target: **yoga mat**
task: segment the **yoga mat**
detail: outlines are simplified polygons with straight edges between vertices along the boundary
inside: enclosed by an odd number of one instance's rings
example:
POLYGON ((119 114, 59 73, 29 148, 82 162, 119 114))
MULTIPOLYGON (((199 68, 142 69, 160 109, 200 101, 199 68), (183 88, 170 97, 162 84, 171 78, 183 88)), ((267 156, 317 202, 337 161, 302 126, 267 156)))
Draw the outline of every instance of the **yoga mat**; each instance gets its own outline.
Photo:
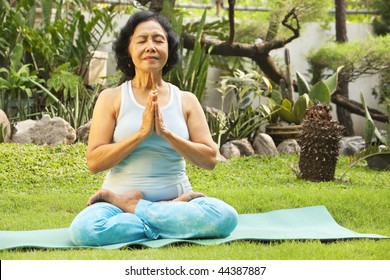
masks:
POLYGON ((213 245, 240 240, 274 241, 289 240, 318 240, 327 241, 347 239, 358 239, 362 238, 379 239, 384 239, 389 237, 373 234, 363 234, 357 233, 338 225, 326 208, 325 206, 313 206, 301 208, 277 210, 265 213, 251 214, 243 214, 239 215, 239 222, 236 228, 231 235, 225 238, 215 239, 165 239, 149 240, 141 242, 134 242, 109 245, 99 247, 79 246, 75 246, 69 238, 67 228, 27 231, 0 231, 0 250, 18 248, 55 248, 59 249, 84 248, 93 248, 116 249, 125 247, 131 245, 139 245, 152 248, 157 248, 170 244, 183 242, 204 245, 213 245))

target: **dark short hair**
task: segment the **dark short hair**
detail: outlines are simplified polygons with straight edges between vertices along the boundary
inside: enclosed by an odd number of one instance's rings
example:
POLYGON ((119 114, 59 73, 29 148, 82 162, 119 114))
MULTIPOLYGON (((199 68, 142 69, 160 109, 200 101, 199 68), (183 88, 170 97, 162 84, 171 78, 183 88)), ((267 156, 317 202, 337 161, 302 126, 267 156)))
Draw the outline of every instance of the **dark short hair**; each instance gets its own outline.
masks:
POLYGON ((118 69, 122 71, 126 77, 124 80, 129 80, 134 78, 135 74, 135 69, 134 64, 130 56, 128 49, 130 42, 130 38, 134 33, 134 31, 138 24, 151 20, 155 20, 160 24, 167 34, 168 40, 168 59, 166 64, 163 68, 163 76, 175 67, 180 58, 179 51, 179 40, 170 23, 166 18, 162 16, 149 11, 140 11, 142 12, 137 12, 131 15, 124 27, 120 31, 119 35, 113 46, 113 51, 114 49, 118 69))

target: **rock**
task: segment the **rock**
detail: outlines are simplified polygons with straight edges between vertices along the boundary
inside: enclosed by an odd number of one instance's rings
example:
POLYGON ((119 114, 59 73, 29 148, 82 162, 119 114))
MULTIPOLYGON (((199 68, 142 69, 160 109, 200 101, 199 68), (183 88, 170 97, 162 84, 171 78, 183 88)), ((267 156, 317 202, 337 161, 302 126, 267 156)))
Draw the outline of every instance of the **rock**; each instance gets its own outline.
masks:
POLYGON ((77 133, 76 131, 78 141, 79 141, 87 145, 88 143, 89 132, 90 130, 91 122, 88 122, 88 123, 81 126, 77 129, 77 133))
POLYGON ((241 155, 241 153, 238 147, 231 142, 226 142, 220 149, 220 151, 221 155, 227 159, 229 159, 233 157, 240 157, 241 155))
POLYGON ((279 153, 273 140, 268 134, 263 133, 259 133, 258 136, 257 134, 253 143, 253 147, 256 154, 265 155, 270 155, 275 156, 273 155, 278 155, 279 153))
POLYGON ((11 142, 10 135, 11 137, 11 130, 10 123, 7 116, 4 111, 3 112, 0 108, 0 142, 9 143, 11 142))
POLYGON ((288 154, 297 155, 299 156, 300 151, 300 147, 298 143, 295 139, 287 139, 289 140, 285 140, 278 145, 277 148, 279 154, 288 154))
POLYGON ((15 132, 12 138, 13 143, 24 144, 29 144, 33 142, 32 138, 31 137, 31 133, 29 133, 29 130, 35 126, 37 122, 38 121, 30 120, 24 120, 26 121, 21 121, 16 123, 15 128, 15 132))
POLYGON ((17 131, 14 136, 12 140, 16 143, 25 144, 31 143, 41 145, 47 144, 47 145, 70 144, 74 143, 76 139, 76 133, 74 129, 70 125, 70 124, 61 118, 57 117, 52 118, 48 115, 44 115, 41 120, 37 121, 31 121, 31 120, 18 123, 16 126, 17 131))
POLYGON ((216 157, 216 160, 219 162, 227 162, 227 159, 219 153, 218 153, 216 157))
POLYGON ((351 156, 359 152, 365 148, 365 140, 360 136, 353 136, 351 137, 343 137, 340 141, 340 152, 338 152, 342 155, 351 156))
POLYGON ((230 141, 236 146, 237 146, 240 151, 240 155, 243 156, 249 156, 255 154, 254 150, 251 144, 248 139, 244 138, 246 139, 241 139, 230 141))

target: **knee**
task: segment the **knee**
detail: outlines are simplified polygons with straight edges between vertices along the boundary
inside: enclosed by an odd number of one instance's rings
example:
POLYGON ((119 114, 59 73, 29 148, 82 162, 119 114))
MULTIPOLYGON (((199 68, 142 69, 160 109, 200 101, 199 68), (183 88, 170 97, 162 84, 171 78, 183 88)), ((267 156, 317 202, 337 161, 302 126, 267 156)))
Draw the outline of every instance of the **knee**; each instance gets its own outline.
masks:
POLYGON ((207 204, 208 206, 209 215, 213 217, 214 223, 214 232, 217 237, 223 238, 229 236, 236 227, 238 223, 238 213, 233 207, 226 203, 218 199, 214 198, 207 197, 202 199, 204 199, 203 203, 207 204))
POLYGON ((90 230, 88 230, 88 225, 78 217, 76 217, 71 224, 69 228, 69 236, 71 240, 75 245, 80 246, 85 246, 94 245, 96 244, 91 244, 91 242, 90 238, 92 237, 91 234, 90 230))
POLYGON ((105 231, 105 227, 98 223, 89 222, 84 220, 77 219, 77 217, 72 223, 69 228, 69 236, 71 240, 75 245, 80 246, 99 246, 106 245, 102 237, 105 231))
POLYGON ((94 216, 92 211, 88 207, 78 214, 72 222, 69 228, 69 236, 71 240, 75 245, 80 246, 94 246, 101 245, 99 239, 99 235, 98 237, 100 231, 104 230, 105 219, 96 219, 95 214, 94 216))
POLYGON ((224 208, 221 213, 221 218, 219 224, 219 232, 220 232, 219 236, 222 238, 229 236, 233 231, 236 227, 238 223, 238 214, 236 210, 231 206, 227 204, 224 208))

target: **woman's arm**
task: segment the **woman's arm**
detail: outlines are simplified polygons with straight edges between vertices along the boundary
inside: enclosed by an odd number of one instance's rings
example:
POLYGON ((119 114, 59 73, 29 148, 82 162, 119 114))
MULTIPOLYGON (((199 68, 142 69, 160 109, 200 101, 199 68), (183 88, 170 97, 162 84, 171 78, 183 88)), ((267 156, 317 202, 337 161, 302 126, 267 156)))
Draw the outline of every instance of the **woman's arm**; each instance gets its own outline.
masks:
POLYGON ((156 126, 156 133, 162 137, 181 155, 190 162, 204 169, 212 170, 216 164, 216 157, 218 150, 217 144, 213 140, 211 136, 204 112, 198 100, 194 94, 187 92, 182 92, 182 101, 183 113, 185 117, 189 131, 190 141, 183 139, 166 128, 158 108, 158 104, 156 102, 156 118, 155 122, 156 126))
POLYGON ((89 136, 87 150, 86 154, 88 167, 93 174, 111 168, 116 165, 125 158, 128 154, 134 150, 136 146, 153 132, 154 117, 154 109, 152 97, 149 98, 143 117, 142 125, 140 130, 128 138, 122 141, 116 143, 112 143, 113 135, 121 101, 121 87, 104 90, 99 96, 94 109, 89 136))

